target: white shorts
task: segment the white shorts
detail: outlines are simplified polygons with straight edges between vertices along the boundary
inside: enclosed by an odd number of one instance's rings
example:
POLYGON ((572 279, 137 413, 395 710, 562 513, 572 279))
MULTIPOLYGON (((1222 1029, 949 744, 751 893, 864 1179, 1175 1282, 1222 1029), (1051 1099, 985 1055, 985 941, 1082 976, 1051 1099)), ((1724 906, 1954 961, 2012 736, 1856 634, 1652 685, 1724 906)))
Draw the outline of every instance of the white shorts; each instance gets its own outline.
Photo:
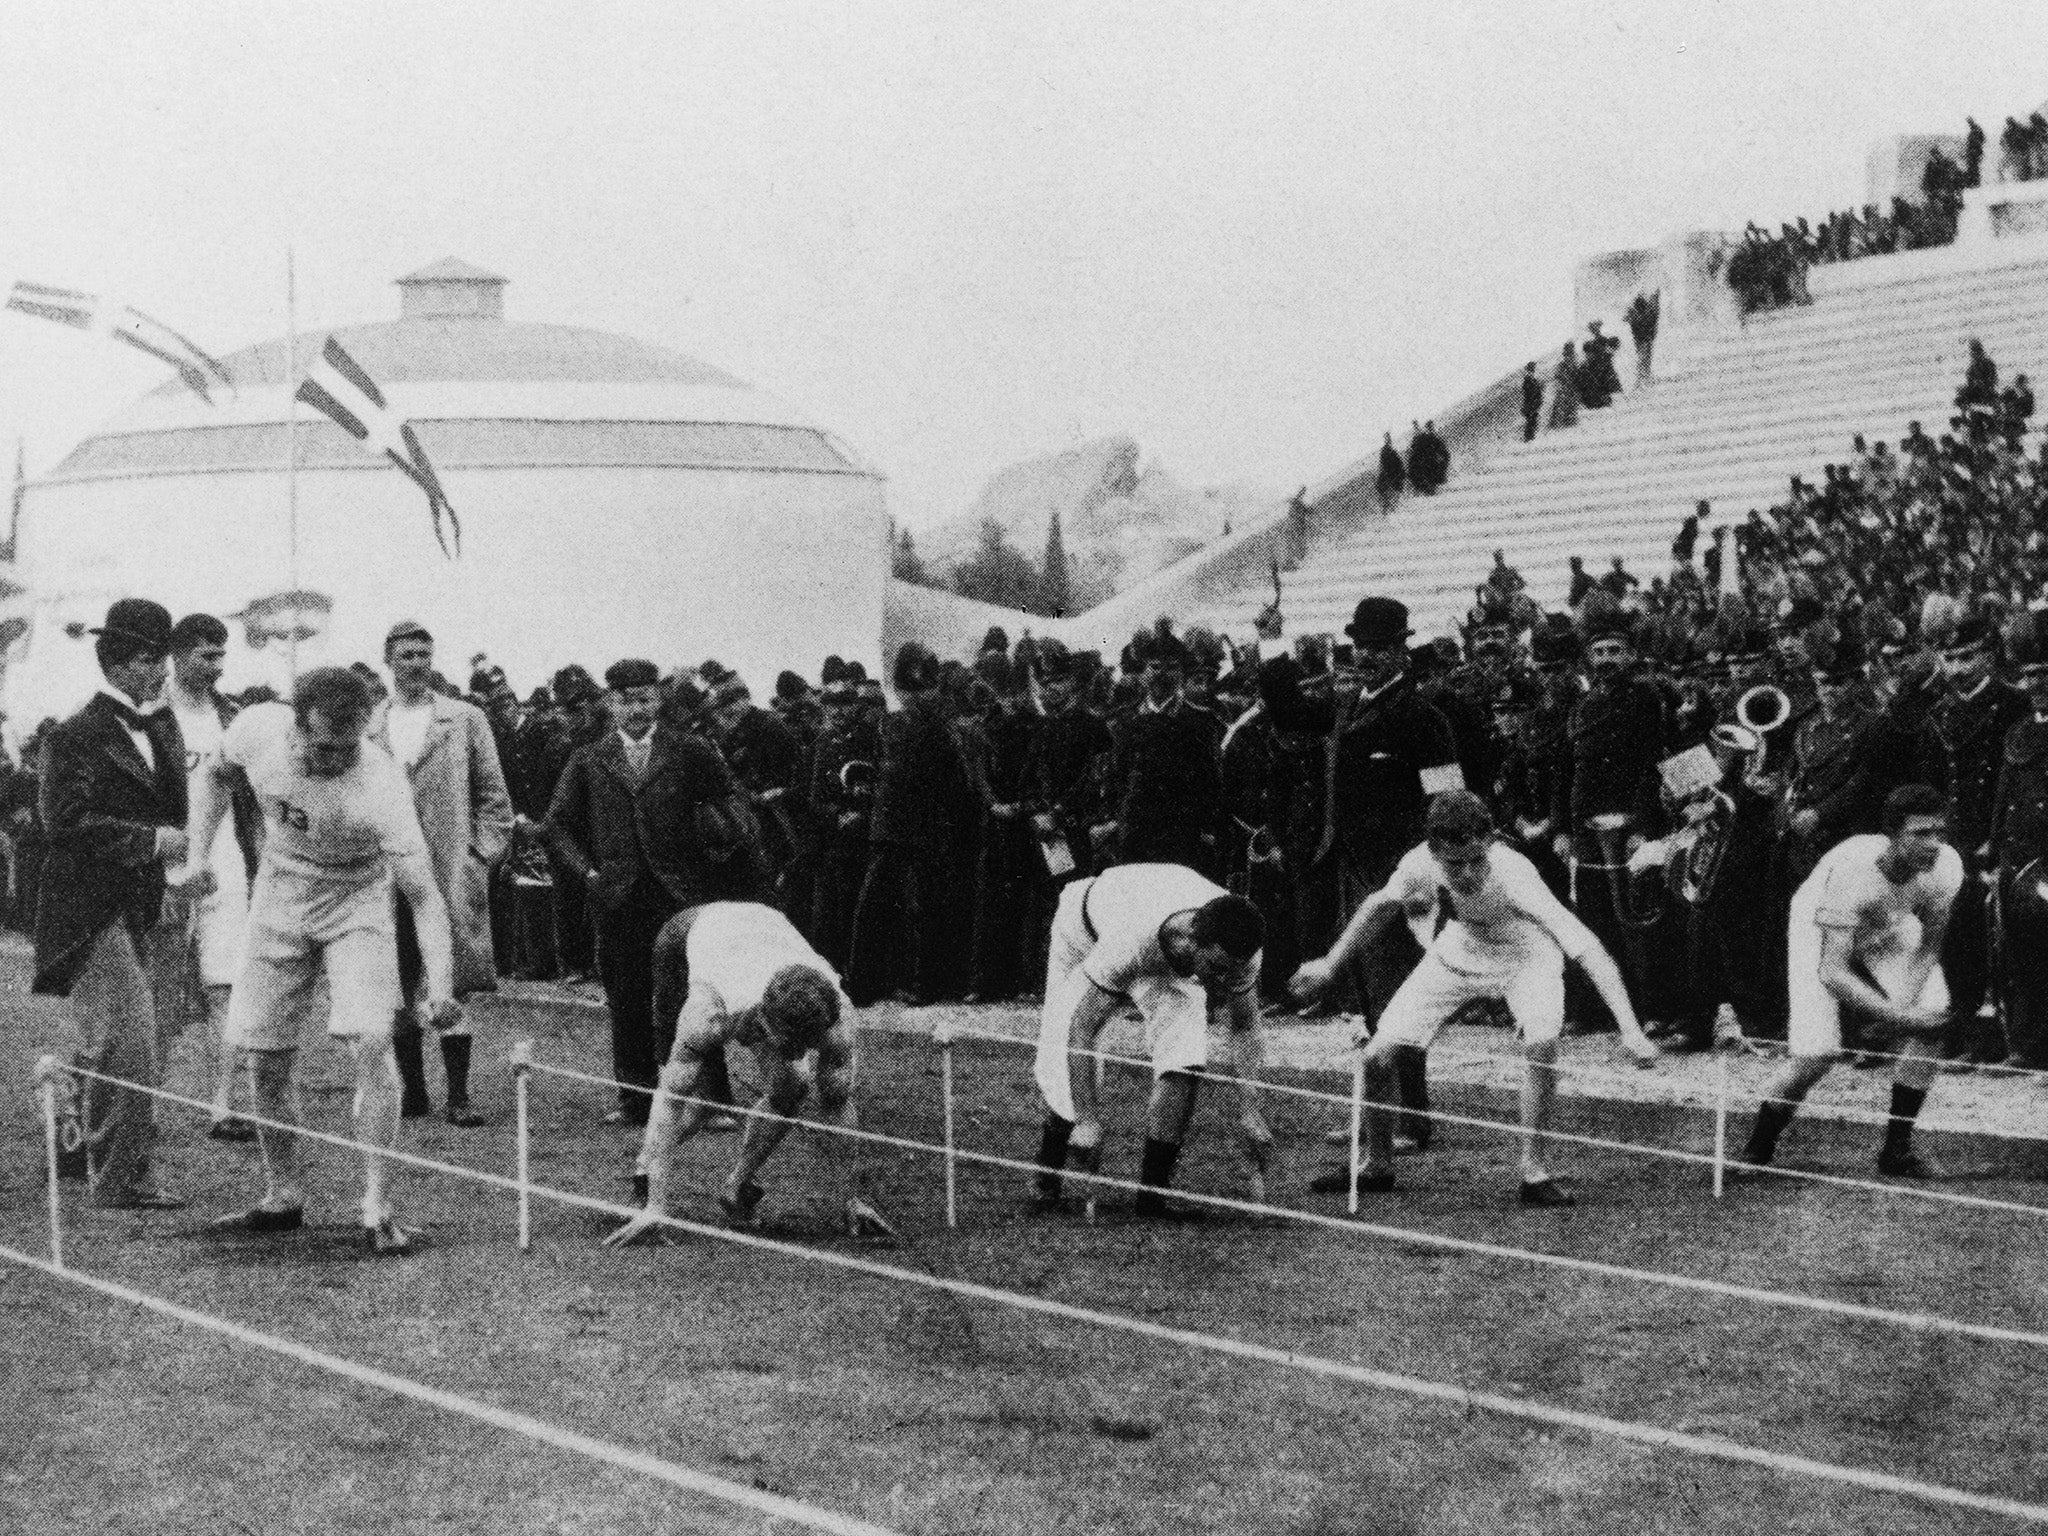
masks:
POLYGON ((322 977, 326 982, 329 1036, 373 1040, 390 1035, 400 999, 389 877, 358 888, 340 889, 265 872, 261 874, 251 906, 243 965, 230 997, 227 1041, 249 1050, 292 1050, 319 1007, 322 977))
MULTIPOLYGON (((1831 1057, 1842 1052, 1841 1005, 1820 979, 1824 931, 1812 921, 1794 921, 1788 933, 1788 1049, 1792 1057, 1831 1057)), ((1860 962, 1868 978, 1890 998, 1902 990, 1910 951, 1903 949, 1874 957, 1861 957, 1860 962)), ((1931 968, 1916 1000, 1923 1006, 1946 1011, 1950 1003, 1944 973, 1938 963, 1931 968)), ((1917 944, 1917 929, 1906 934, 1917 944)))
POLYGON ((1375 1037, 1393 1044, 1426 1048, 1449 1019, 1470 1002, 1482 999, 1504 1000, 1514 1018, 1517 1033, 1524 1045, 1554 1043, 1562 1033, 1564 1010, 1564 966, 1562 952, 1547 943, 1521 953, 1499 966, 1475 973, 1450 967, 1433 944, 1396 992, 1379 1020, 1375 1037))
MULTIPOLYGON (((1078 1008, 1097 989, 1080 965, 1093 947, 1080 912, 1090 881, 1070 883, 1062 892, 1050 934, 1047 980, 1033 1075, 1049 1110, 1067 1121, 1075 1119, 1068 1065, 1071 1024, 1078 1008)), ((1134 984, 1129 996, 1146 1024, 1148 1053, 1155 1079, 1169 1073, 1203 1068, 1208 1062, 1208 1002, 1204 987, 1192 978, 1144 978, 1134 984)))

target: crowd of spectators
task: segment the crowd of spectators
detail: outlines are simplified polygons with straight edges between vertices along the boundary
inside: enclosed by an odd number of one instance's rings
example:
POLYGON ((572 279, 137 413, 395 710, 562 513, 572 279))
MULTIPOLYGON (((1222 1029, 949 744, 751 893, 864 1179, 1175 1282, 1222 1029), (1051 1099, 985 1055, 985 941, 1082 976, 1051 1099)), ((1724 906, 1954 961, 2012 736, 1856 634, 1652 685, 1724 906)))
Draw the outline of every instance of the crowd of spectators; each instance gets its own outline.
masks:
MULTIPOLYGON (((1725 260, 1724 274, 1745 313, 1809 302, 1806 273, 1814 265, 1947 245, 1954 240, 1965 190, 1981 185, 1985 139, 1982 127, 1970 118, 1960 161, 1937 149, 1929 154, 1922 173, 1919 200, 1895 196, 1887 209, 1873 203, 1828 214, 1815 229, 1804 217, 1782 225, 1775 236, 1752 221, 1725 260)), ((2008 117, 2002 134, 1998 180, 2023 182, 2048 174, 2048 121, 2036 112, 2024 124, 2008 117)))

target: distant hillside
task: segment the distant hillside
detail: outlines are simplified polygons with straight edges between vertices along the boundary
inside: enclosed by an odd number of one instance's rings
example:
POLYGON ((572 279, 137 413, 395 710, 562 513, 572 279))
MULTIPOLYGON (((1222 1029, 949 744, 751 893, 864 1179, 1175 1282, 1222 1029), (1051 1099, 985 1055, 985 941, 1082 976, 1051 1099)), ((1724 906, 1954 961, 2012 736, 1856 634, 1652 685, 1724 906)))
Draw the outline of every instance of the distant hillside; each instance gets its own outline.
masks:
POLYGON ((916 548, 933 585, 949 585, 954 572, 986 546, 985 525, 993 521, 1009 544, 1036 566, 1042 559, 1052 516, 1058 512, 1071 571, 1071 611, 1082 611, 1214 540, 1272 504, 1278 497, 1240 487, 1197 489, 1181 483, 1156 462, 1141 468, 1138 443, 1117 435, 1006 468, 990 480, 966 515, 915 533, 916 548))

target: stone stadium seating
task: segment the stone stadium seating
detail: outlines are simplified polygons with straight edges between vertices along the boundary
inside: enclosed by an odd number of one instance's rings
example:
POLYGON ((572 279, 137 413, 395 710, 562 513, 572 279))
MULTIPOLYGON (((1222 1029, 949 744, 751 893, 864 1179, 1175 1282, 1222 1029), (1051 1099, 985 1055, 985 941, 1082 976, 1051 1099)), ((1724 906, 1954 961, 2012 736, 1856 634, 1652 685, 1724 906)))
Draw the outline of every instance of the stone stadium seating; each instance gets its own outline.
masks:
MULTIPOLYGON (((1290 632, 1340 631, 1359 595, 1381 591, 1409 602, 1419 636, 1453 632, 1500 547, 1544 606, 1561 605, 1573 553, 1597 576, 1617 553, 1643 582, 1668 570, 1670 539, 1699 499, 1713 503, 1711 527, 1782 499, 1792 474, 1817 482, 1826 463, 1848 461, 1855 434, 1896 445, 1913 419, 1935 438, 1946 430, 1971 337, 1983 340, 2005 382, 2024 371, 2039 392, 2048 376, 2048 257, 1964 271, 1931 269, 1912 256, 1882 257, 1813 270, 1811 305, 1752 315, 1739 330, 1692 337, 1686 370, 1604 410, 1582 413, 1579 426, 1522 444, 1516 427, 1489 412, 1452 437, 1453 478, 1435 498, 1406 497, 1385 515, 1349 481, 1318 488, 1339 527, 1323 528, 1305 563, 1282 579, 1290 632), (1482 453, 1470 437, 1475 430, 1492 434, 1482 453)), ((1155 610, 1242 636, 1271 591, 1262 560, 1241 563, 1232 580, 1178 593, 1160 583, 1155 610)), ((1632 377, 1633 353, 1626 346, 1616 359, 1625 381, 1632 377)))

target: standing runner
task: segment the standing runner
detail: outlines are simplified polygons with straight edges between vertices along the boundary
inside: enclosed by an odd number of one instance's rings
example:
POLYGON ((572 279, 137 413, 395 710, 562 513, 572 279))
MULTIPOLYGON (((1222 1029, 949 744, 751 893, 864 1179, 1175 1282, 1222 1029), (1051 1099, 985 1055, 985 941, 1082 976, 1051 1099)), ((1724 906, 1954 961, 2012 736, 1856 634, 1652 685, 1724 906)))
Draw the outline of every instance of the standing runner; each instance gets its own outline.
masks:
MULTIPOLYGON (((1387 885, 1364 901, 1328 955, 1301 966, 1292 983, 1297 995, 1311 998, 1324 992, 1376 929, 1420 911, 1449 917, 1390 1002, 1364 1054, 1367 1144, 1356 1175, 1360 1191, 1389 1192, 1395 1187, 1391 1163, 1397 1053, 1426 1049, 1442 1026, 1467 1003, 1479 999, 1502 999, 1512 1013, 1525 1060, 1520 1108, 1523 1133, 1519 1198, 1526 1206, 1572 1206, 1571 1191, 1551 1176, 1545 1154, 1555 1098, 1555 1059, 1563 1022, 1565 957, 1579 965, 1616 1020, 1624 1045, 1645 1065, 1659 1056, 1642 1032, 1616 965, 1591 931, 1558 900, 1526 857, 1495 842, 1491 816, 1483 802, 1465 790, 1437 794, 1426 816, 1426 841, 1403 858, 1387 885)), ((1352 1175, 1345 1169, 1318 1177, 1311 1187, 1322 1194, 1345 1191, 1352 1175)))
MULTIPOLYGON (((190 848, 208 850, 229 803, 225 779, 232 770, 245 775, 262 811, 264 842, 249 912, 244 963, 230 1000, 229 1035, 253 1060, 258 1112, 268 1121, 297 1124, 293 1072, 300 1030, 318 1005, 317 983, 324 977, 329 995, 328 1034, 348 1041, 355 1065, 354 1131, 366 1165, 361 1217, 366 1245, 376 1254, 405 1254, 414 1235, 397 1226, 387 1193, 384 1151, 394 1145, 399 1127, 399 1083, 390 1037, 399 994, 391 893, 394 884, 411 909, 423 957, 428 1020, 439 1030, 458 1022, 448 924, 404 773, 386 753, 363 750, 374 699, 363 679, 344 668, 320 668, 298 678, 291 706, 259 704, 237 717, 223 741, 220 771, 206 777, 191 819, 190 848)), ((267 1190, 258 1205, 221 1223, 260 1232, 291 1231, 304 1223, 294 1135, 260 1124, 267 1190)), ((174 883, 202 890, 208 877, 204 853, 189 854, 174 883)))

